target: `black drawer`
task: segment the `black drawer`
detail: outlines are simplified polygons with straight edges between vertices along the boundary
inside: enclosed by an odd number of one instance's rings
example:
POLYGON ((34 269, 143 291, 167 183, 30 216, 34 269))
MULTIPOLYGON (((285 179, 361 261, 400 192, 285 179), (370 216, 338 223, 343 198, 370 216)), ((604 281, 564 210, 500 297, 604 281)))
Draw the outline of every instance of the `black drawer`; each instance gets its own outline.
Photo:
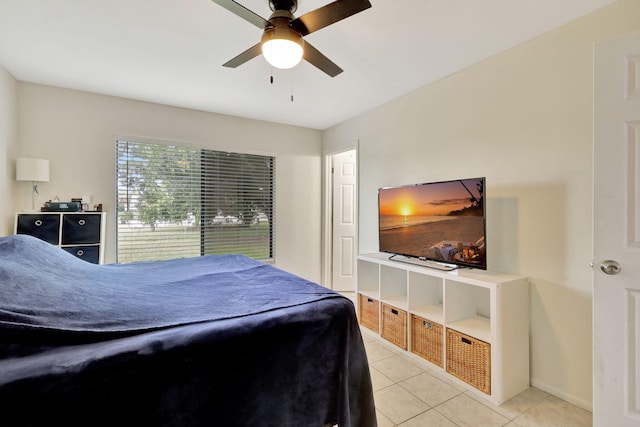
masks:
POLYGON ((99 262, 99 246, 76 246, 72 247, 63 247, 62 249, 83 260, 91 263, 98 264, 99 262))
POLYGON ((101 215, 97 214, 63 214, 62 235, 62 239, 61 241, 63 245, 76 244, 93 244, 100 243, 101 215))
POLYGON ((59 239, 60 219, 60 215, 34 214, 18 214, 17 228, 16 230, 17 234, 26 234, 34 236, 49 243, 57 245, 59 239))

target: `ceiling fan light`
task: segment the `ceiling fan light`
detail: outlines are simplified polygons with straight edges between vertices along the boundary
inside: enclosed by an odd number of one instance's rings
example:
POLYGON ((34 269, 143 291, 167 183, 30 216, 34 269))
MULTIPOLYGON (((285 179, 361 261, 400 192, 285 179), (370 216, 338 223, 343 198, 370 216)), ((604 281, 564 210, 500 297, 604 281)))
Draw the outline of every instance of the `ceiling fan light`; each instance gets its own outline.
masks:
POLYGON ((262 40, 262 53, 268 63, 277 68, 282 69, 287 69, 292 68, 300 62, 303 56, 303 41, 301 36, 297 33, 291 30, 282 30, 274 29, 265 31, 262 40))

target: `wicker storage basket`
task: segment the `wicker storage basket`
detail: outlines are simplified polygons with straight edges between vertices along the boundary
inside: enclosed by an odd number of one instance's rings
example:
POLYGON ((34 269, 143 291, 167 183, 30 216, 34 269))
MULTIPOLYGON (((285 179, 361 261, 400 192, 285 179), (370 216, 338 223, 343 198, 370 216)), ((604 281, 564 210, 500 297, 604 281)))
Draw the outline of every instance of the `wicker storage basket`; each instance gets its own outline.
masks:
POLYGON ((379 333, 379 301, 362 294, 359 294, 359 306, 360 324, 377 333, 379 333))
POLYGON ((491 379, 490 344, 461 333, 451 329, 447 328, 446 347, 446 371, 487 394, 491 394, 491 379))
POLYGON ((416 354, 435 364, 440 367, 443 367, 443 329, 442 325, 416 315, 411 313, 412 324, 411 322, 411 351, 416 354))
POLYGON ((384 303, 382 303, 382 331, 381 336, 391 342, 405 350, 407 350, 407 312, 384 303))

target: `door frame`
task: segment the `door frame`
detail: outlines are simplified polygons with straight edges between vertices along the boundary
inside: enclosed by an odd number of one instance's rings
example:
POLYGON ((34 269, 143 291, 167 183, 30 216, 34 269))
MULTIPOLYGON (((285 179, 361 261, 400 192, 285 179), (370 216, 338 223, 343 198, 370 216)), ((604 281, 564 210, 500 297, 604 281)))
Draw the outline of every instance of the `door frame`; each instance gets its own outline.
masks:
POLYGON ((359 202, 359 184, 360 168, 358 142, 352 146, 345 147, 324 153, 323 158, 323 186, 322 195, 323 199, 322 203, 323 209, 322 220, 321 279, 321 283, 329 289, 333 289, 332 277, 333 269, 332 255, 333 245, 333 228, 332 224, 333 208, 332 161, 334 155, 343 153, 349 151, 355 150, 356 166, 356 181, 355 220, 355 244, 354 251, 356 255, 359 253, 359 244, 358 240, 359 230, 358 224, 359 202))

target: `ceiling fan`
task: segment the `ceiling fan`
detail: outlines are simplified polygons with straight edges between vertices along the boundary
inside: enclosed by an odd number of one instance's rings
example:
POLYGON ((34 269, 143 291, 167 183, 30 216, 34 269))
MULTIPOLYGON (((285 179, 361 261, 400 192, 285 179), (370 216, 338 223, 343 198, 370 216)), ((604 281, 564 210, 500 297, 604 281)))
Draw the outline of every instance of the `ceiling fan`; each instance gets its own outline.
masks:
POLYGON ((337 0, 296 18, 293 14, 297 9, 297 0, 268 0, 272 13, 268 20, 265 19, 233 0, 212 0, 216 3, 254 25, 264 30, 260 43, 258 43, 224 64, 225 67, 235 68, 254 58, 262 53, 270 64, 277 68, 293 68, 302 58, 330 76, 334 77, 344 71, 302 38, 307 35, 371 7, 370 0, 337 0))

